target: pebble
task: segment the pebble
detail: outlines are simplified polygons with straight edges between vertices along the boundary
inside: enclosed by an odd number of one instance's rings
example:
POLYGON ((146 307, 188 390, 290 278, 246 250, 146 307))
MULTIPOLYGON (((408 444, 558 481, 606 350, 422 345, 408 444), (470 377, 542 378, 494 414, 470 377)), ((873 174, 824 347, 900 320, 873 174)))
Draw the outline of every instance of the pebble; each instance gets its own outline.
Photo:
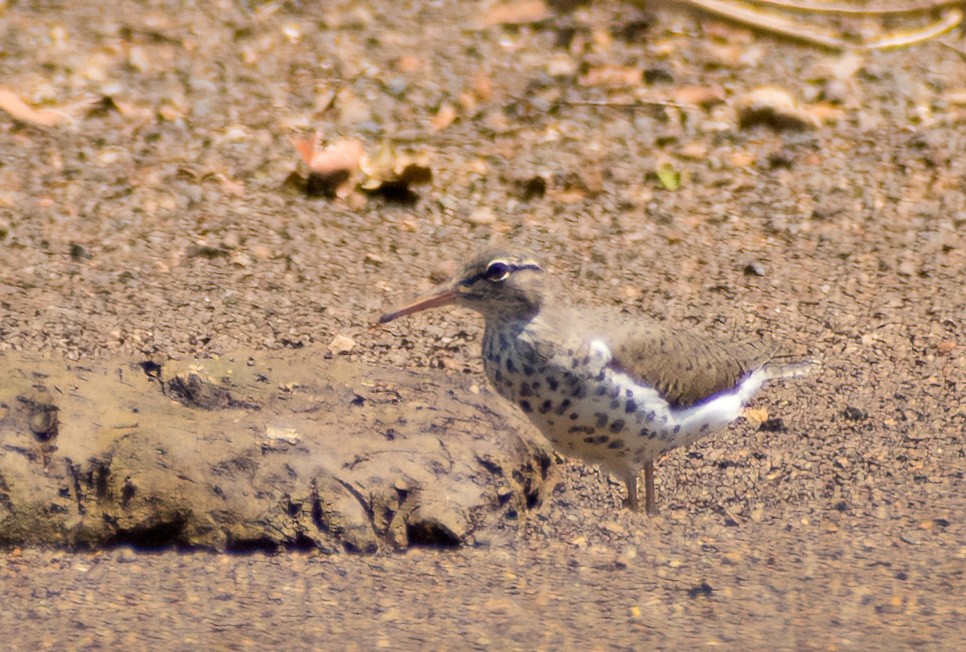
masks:
POLYGON ((352 351, 356 344, 354 339, 346 335, 338 334, 330 342, 328 346, 328 351, 334 355, 344 354, 352 351))

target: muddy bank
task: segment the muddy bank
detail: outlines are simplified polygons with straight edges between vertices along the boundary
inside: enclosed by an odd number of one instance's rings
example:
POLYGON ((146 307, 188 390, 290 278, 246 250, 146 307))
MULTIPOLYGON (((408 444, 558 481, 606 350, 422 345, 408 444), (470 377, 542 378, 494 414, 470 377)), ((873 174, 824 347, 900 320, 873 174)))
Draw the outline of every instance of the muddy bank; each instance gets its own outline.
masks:
POLYGON ((528 430, 489 393, 468 381, 441 388, 420 375, 329 359, 320 352, 304 351, 242 353, 217 359, 164 363, 124 360, 77 363, 6 353, 0 359, 0 543, 90 547, 126 543, 149 548, 171 545, 226 550, 312 548, 369 552, 419 543, 454 545, 473 542, 480 527, 496 520, 513 521, 535 501, 550 460, 543 446, 524 438, 528 430))

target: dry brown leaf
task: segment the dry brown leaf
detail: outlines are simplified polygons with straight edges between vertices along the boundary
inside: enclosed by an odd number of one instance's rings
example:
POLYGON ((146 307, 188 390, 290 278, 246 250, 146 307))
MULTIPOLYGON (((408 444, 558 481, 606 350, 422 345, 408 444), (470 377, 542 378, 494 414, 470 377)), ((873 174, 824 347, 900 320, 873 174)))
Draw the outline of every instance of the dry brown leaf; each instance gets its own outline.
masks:
POLYGON ((65 120, 66 116, 58 112, 44 109, 34 109, 21 100, 19 96, 7 89, 0 87, 0 108, 18 121, 42 127, 49 127, 57 125, 65 120))
POLYGON ((499 25, 521 25, 530 24, 547 20, 551 14, 549 8, 544 0, 511 0, 495 4, 485 11, 479 22, 480 27, 491 27, 499 25))
POLYGON ((311 172, 320 175, 328 175, 340 171, 350 171, 358 168, 361 160, 365 153, 364 147, 360 140, 352 139, 339 140, 320 148, 320 135, 316 134, 312 139, 293 139, 293 144, 311 172))
POLYGON ((306 191, 312 194, 319 194, 328 196, 345 197, 351 193, 365 152, 362 142, 353 138, 336 141, 324 147, 319 147, 321 135, 317 133, 310 139, 293 139, 292 143, 310 172, 306 184, 306 191))
POLYGON ((404 195, 410 193, 410 186, 428 184, 432 179, 432 173, 425 154, 411 155, 398 152, 387 142, 382 144, 375 155, 363 157, 359 165, 365 177, 359 188, 365 191, 404 195))

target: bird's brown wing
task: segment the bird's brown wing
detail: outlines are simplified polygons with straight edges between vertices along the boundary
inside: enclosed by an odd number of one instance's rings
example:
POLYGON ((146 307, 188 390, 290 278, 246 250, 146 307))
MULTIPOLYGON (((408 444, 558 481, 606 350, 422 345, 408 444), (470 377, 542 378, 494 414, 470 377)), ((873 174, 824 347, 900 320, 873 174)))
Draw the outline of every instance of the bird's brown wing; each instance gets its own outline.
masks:
POLYGON ((674 330, 661 325, 653 325, 646 328, 636 328, 620 334, 612 339, 612 359, 609 366, 655 388, 671 405, 685 407, 699 402, 718 393, 732 389, 749 373, 764 365, 774 355, 774 347, 763 342, 723 343, 703 334, 674 330))

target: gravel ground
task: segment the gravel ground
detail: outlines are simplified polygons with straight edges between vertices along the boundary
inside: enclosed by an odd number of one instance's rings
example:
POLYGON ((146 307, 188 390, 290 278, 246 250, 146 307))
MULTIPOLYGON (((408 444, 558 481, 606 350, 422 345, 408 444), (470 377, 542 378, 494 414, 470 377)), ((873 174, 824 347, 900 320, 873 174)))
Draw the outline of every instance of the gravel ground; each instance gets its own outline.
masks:
POLYGON ((8 647, 24 649, 142 646, 152 649, 238 648, 288 644, 299 648, 488 646, 539 649, 706 645, 835 649, 966 648, 966 513, 964 425, 966 270, 966 63, 955 50, 933 43, 908 51, 843 56, 788 44, 699 17, 602 1, 530 26, 488 26, 477 2, 118 3, 109 17, 98 2, 0 4, 2 87, 44 113, 19 120, 0 114, 0 347, 83 361, 123 356, 184 359, 247 349, 299 348, 323 356, 336 337, 346 359, 419 370, 444 382, 453 375, 480 375, 478 318, 453 309, 371 330, 373 316, 430 285, 476 248, 496 240, 539 252, 572 285, 575 298, 734 335, 766 334, 824 363, 820 374, 768 390, 755 407, 768 411, 767 428, 748 422, 661 461, 657 476, 663 515, 653 519, 619 510, 620 486, 579 463, 560 462, 556 492, 521 522, 479 535, 477 548, 354 555, 215 556, 201 553, 11 549, 0 553, 1 625, 8 647), (288 177, 302 165, 290 142, 319 130, 325 140, 358 139, 371 155, 391 141, 395 160, 418 155, 432 170, 432 182, 412 191, 308 196, 288 177), (763 84, 778 87, 797 101, 779 125, 740 124, 742 102, 763 84))

